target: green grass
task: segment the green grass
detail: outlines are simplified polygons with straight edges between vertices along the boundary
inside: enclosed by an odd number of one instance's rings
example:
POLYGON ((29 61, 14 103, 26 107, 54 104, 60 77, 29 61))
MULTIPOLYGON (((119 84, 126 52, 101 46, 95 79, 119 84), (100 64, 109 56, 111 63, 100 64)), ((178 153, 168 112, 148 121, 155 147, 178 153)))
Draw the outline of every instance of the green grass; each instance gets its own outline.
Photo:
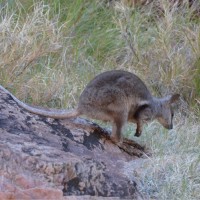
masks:
MULTIPOLYGON (((52 1, 11 0, 7 1, 0 1, 0 83, 22 100, 34 104, 60 108, 76 107, 80 93, 88 82, 97 74, 104 71, 114 69, 124 69, 135 73, 143 79, 154 95, 160 96, 175 92, 180 93, 182 98, 180 103, 175 122, 176 126, 174 130, 169 132, 156 123, 151 123, 145 127, 144 133, 141 138, 137 139, 139 143, 145 144, 152 152, 152 157, 144 160, 144 166, 139 166, 143 169, 141 175, 136 168, 141 185, 140 189, 148 198, 163 199, 199 199, 200 177, 199 153, 200 149, 200 128, 199 124, 200 102, 200 67, 199 63, 200 47, 200 21, 198 17, 193 17, 193 12, 195 8, 185 5, 178 7, 171 7, 164 1, 155 1, 147 6, 130 8, 118 2, 110 6, 105 1, 95 0, 78 0, 74 1, 68 0, 52 1)), ((133 138, 134 126, 128 126, 125 132, 126 136, 133 138)), ((131 173, 134 173, 134 162, 131 168, 131 173)))

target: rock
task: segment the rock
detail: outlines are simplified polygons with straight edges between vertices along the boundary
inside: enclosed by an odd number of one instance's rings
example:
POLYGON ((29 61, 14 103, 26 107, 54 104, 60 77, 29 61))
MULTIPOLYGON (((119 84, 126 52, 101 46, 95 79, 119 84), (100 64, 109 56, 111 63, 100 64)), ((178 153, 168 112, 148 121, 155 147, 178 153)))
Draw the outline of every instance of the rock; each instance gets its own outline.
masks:
POLYGON ((122 144, 118 146, 109 139, 109 133, 97 125, 87 120, 79 118, 72 120, 56 120, 32 114, 19 107, 9 95, 0 90, 0 185, 0 199, 54 199, 58 200, 99 199, 143 199, 142 195, 138 191, 136 182, 125 173, 124 168, 126 163, 143 155, 145 150, 143 147, 132 141, 127 140, 122 144))

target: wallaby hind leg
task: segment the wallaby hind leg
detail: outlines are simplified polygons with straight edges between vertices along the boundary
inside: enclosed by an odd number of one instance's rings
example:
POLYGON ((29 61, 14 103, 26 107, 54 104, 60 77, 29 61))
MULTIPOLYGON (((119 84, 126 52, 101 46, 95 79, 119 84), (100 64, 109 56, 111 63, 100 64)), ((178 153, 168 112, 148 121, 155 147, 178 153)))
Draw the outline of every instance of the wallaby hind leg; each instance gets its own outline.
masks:
POLYGON ((112 124, 112 131, 111 138, 113 141, 118 143, 119 142, 123 142, 122 133, 123 127, 127 120, 127 116, 126 114, 122 115, 124 114, 119 114, 118 117, 114 118, 114 120, 112 124))

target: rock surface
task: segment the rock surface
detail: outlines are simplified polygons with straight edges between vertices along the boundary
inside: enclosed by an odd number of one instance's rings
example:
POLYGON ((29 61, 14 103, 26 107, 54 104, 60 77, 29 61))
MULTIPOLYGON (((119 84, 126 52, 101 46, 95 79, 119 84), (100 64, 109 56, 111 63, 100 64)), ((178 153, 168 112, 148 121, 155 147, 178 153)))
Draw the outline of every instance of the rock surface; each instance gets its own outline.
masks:
POLYGON ((11 97, 0 89, 0 199, 54 199, 58 200, 99 199, 144 199, 137 189, 137 185, 125 172, 124 166, 128 162, 142 156, 144 152, 144 148, 133 142, 126 140, 122 145, 118 146, 110 141, 109 135, 106 131, 95 124, 80 118, 73 120, 56 120, 35 115, 30 113, 19 107, 11 97))

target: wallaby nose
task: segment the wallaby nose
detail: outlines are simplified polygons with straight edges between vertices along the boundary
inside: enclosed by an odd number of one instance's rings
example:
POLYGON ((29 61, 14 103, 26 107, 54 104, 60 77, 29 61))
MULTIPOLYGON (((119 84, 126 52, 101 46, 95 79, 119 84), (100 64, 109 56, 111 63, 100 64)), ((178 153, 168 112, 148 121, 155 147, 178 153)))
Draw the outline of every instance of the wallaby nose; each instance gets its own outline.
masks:
POLYGON ((171 124, 170 126, 169 124, 169 129, 173 129, 173 124, 171 124))
POLYGON ((172 129, 173 129, 173 124, 168 124, 164 126, 165 128, 169 130, 172 129))

